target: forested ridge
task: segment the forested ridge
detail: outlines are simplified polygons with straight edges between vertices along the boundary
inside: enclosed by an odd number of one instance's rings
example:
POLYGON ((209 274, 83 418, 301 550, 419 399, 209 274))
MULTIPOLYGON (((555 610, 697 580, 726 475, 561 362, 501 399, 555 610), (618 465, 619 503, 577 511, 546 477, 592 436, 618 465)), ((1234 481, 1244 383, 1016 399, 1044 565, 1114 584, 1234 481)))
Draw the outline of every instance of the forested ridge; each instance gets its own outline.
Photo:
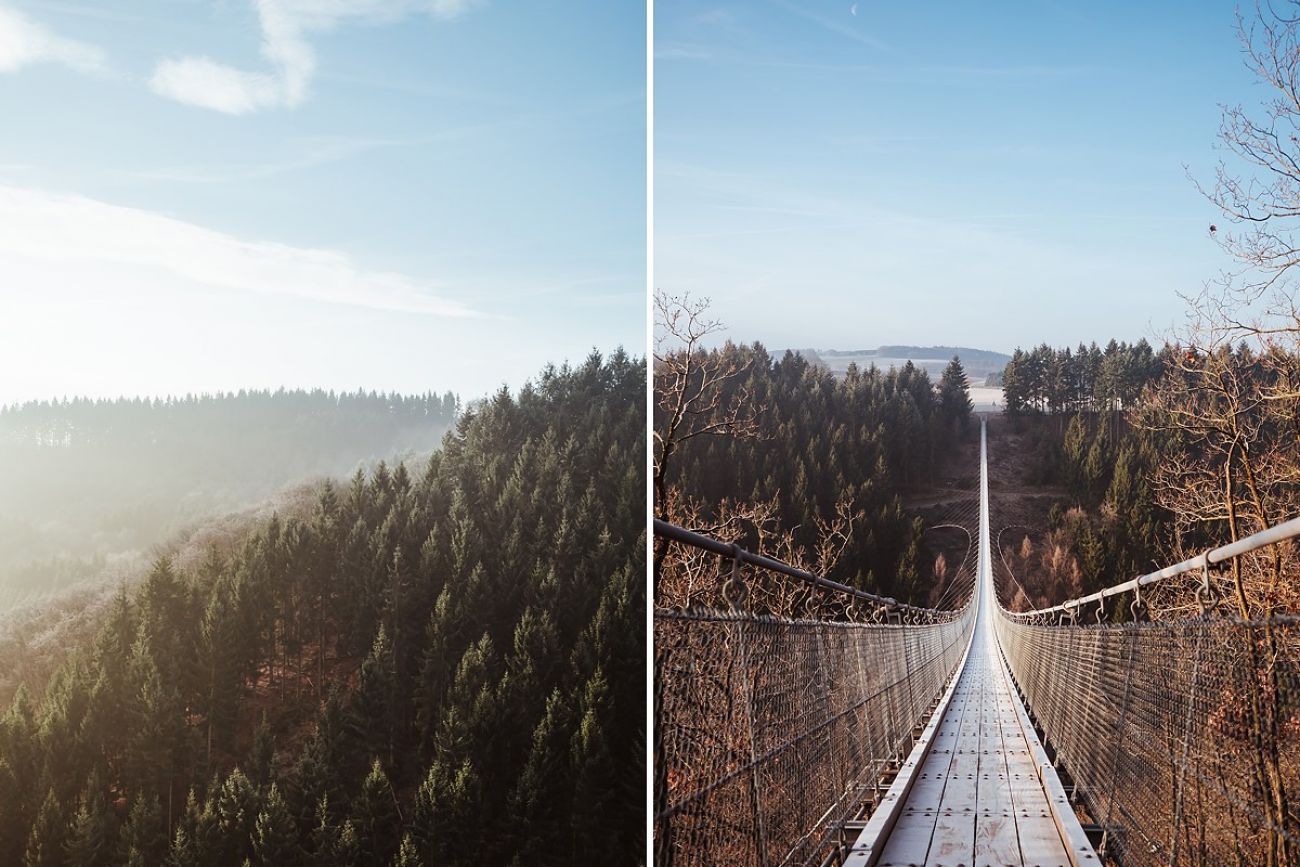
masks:
POLYGON ((454 423, 459 402, 453 393, 408 396, 371 392, 257 390, 156 399, 34 401, 0 408, 0 543, 0 599, 42 593, 104 571, 107 563, 126 555, 139 555, 190 525, 273 496, 283 486, 313 475, 349 474, 359 465, 430 449, 454 423))
POLYGON ((1046 516, 1046 532, 1036 541, 1021 541, 1005 554, 1010 568, 1022 578, 1026 596, 1018 605, 1039 605, 1095 591, 1245 534, 1246 521, 1232 527, 1231 515, 1252 516, 1253 529, 1262 529, 1284 516, 1267 516, 1266 499, 1283 494, 1283 486, 1269 492, 1251 478, 1273 468, 1273 449, 1287 451, 1295 420, 1277 416, 1294 375, 1295 356, 1276 352, 1260 353, 1247 343, 1218 345, 1211 350, 1170 344, 1155 352, 1144 340, 1131 345, 1110 340, 1105 351, 1038 348, 1027 354, 1017 350, 1005 378, 1023 390, 1018 401, 1009 390, 1006 403, 1014 425, 1025 433, 1027 482, 1062 487, 1067 499, 1046 516), (1216 500, 1228 490, 1248 501, 1230 510, 1216 500), (1195 487, 1208 485, 1212 492, 1192 493, 1195 487))
POLYGON ((341 485, 324 485, 310 516, 266 521, 227 557, 214 553, 192 570, 161 558, 137 590, 118 594, 95 640, 73 649, 40 696, 21 689, 0 721, 0 865, 401 865, 634 863, 643 852, 644 658, 644 364, 620 352, 572 368, 548 369, 514 398, 504 389, 463 414, 424 468, 382 465, 341 485))
MULTIPOLYGON (((763 536, 788 536, 788 545, 764 552, 798 560, 846 583, 906 600, 928 601, 931 588, 921 578, 923 522, 903 509, 901 492, 933 483, 936 463, 969 428, 971 408, 965 374, 955 358, 937 384, 912 362, 886 370, 852 367, 840 378, 792 351, 773 358, 761 344, 739 345, 729 342, 721 348, 699 351, 693 369, 728 372, 699 403, 711 401, 730 424, 724 435, 689 435, 710 421, 689 422, 678 430, 681 442, 670 451, 670 489, 662 499, 661 516, 756 547, 763 536)), ((667 430, 674 402, 671 368, 684 362, 681 353, 664 355, 657 376, 657 428, 667 430)))

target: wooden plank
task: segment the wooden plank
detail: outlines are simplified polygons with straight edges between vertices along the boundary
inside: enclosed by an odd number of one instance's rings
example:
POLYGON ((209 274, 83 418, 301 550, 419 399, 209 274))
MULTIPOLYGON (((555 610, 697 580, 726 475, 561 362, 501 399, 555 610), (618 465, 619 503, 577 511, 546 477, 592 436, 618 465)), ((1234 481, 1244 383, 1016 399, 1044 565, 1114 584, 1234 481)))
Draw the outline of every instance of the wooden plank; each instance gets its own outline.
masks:
MULTIPOLYGON (((995 692, 993 702, 996 712, 986 731, 986 739, 989 749, 982 757, 979 814, 977 820, 973 864, 977 867, 1001 867, 1023 864, 1013 806, 1007 760, 1007 722, 1010 714, 1005 695, 995 692)), ((1019 728, 1013 728, 1012 741, 1019 728)))
MULTIPOLYGON (((959 701, 956 693, 937 729, 935 748, 931 750, 919 771, 902 813, 889 837, 881 854, 880 865, 922 864, 930 849, 939 816, 939 809, 951 780, 951 769, 956 753, 956 745, 962 735, 964 719, 971 705, 971 701, 959 701)), ((962 681, 959 675, 957 690, 961 691, 962 681)))

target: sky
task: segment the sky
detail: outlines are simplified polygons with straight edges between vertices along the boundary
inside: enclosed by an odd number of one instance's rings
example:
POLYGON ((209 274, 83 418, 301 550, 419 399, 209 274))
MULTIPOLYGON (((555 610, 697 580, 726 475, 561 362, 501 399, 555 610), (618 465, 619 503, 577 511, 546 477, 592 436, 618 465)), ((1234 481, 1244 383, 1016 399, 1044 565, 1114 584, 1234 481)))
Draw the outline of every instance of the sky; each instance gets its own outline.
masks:
POLYGON ((505 384, 517 388, 549 362, 582 361, 593 348, 608 353, 620 345, 641 356, 645 342, 645 10, 640 4, 589 0, 122 0, 0 0, 0 404, 62 396, 156 395, 283 386, 459 393, 472 399, 505 384))
POLYGON ((732 339, 763 342, 770 348, 872 348, 883 344, 960 345, 1004 351, 1020 346, 1161 337, 1184 316, 1179 293, 1195 293, 1232 264, 1207 231, 1221 217, 1192 181, 1213 184, 1221 104, 1256 105, 1269 95, 1242 63, 1232 2, 1213 3, 909 2, 862 0, 760 0, 706 4, 693 0, 657 0, 655 8, 655 285, 670 293, 708 297, 732 339))

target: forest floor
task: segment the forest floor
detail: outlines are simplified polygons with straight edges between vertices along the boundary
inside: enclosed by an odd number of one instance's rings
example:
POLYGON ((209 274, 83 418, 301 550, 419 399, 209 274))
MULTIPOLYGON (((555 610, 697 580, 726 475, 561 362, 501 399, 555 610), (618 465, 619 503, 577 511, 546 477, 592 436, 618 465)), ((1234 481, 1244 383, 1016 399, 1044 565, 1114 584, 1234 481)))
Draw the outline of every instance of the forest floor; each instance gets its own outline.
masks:
MULTIPOLYGON (((1004 527, 1021 527, 1042 533, 1048 529, 1048 513, 1054 504, 1068 505, 1068 495, 1064 486, 1035 484, 1029 480, 1031 455, 1027 446, 1027 429, 999 414, 989 416, 988 428, 989 492, 990 500, 990 532, 995 535, 1004 527)), ((1050 421, 1049 420, 1021 420, 1020 425, 1050 421)))

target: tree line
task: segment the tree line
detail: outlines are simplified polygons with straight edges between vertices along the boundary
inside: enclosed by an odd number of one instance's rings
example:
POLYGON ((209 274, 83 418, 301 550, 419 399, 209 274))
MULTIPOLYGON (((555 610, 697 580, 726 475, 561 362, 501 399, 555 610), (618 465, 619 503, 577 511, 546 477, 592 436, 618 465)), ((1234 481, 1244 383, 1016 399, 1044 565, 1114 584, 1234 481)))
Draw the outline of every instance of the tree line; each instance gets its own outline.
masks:
POLYGON ((454 423, 460 402, 453 393, 413 395, 277 389, 153 399, 78 399, 30 402, 0 408, 0 473, 7 481, 0 489, 0 571, 9 589, 47 590, 60 581, 70 582, 102 568, 103 558, 147 549, 191 524, 272 496, 283 486, 314 475, 347 475, 360 465, 429 450, 454 423))
POLYGON ((1145 386, 1161 375, 1172 347, 1156 353, 1144 338, 1130 344, 1111 339, 1103 350, 1096 343, 1056 349, 1044 343, 1030 350, 1016 349, 1004 369, 1001 379, 1006 409, 1011 413, 1031 411, 1056 414, 1086 411, 1112 411, 1135 406, 1145 386))
POLYGON ((504 389, 465 412, 420 473, 400 463, 322 486, 309 516, 267 520, 227 556, 215 550, 193 570, 161 558, 138 589, 118 593, 93 641, 72 649, 39 698, 22 688, 0 721, 0 864, 30 867, 97 867, 101 865, 417 865, 630 863, 643 852, 644 639, 644 363, 620 353, 545 372, 513 397, 504 389))
POLYGON ((900 491, 932 482, 935 463, 969 427, 972 406, 961 361, 954 359, 937 384, 912 362, 887 370, 852 367, 840 378, 793 352, 773 358, 761 344, 727 344, 720 347, 676 346, 656 357, 657 515, 798 562, 843 582, 906 600, 925 600, 929 590, 920 580, 922 522, 904 511, 900 491))

